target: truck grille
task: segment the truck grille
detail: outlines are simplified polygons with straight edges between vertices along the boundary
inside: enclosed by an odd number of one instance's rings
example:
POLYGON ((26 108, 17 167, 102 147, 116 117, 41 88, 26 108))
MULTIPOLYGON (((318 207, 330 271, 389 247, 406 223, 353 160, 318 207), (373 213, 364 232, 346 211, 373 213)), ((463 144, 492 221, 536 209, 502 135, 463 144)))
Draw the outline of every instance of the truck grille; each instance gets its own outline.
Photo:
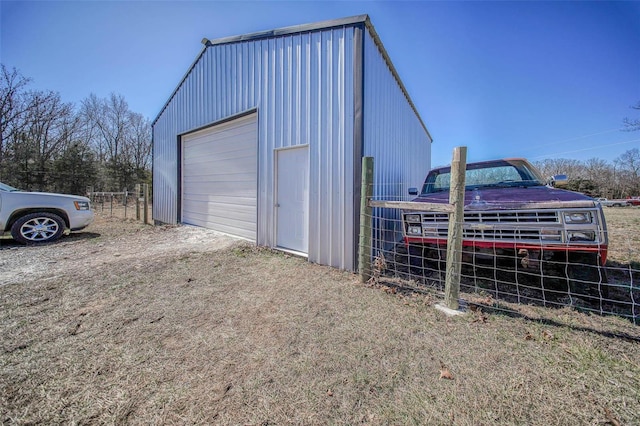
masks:
MULTIPOLYGON (((558 211, 493 211, 491 212, 465 212, 464 217, 465 223, 559 223, 558 211)), ((443 213, 421 213, 423 224, 442 222, 448 222, 448 215, 443 213)))
MULTIPOLYGON (((561 219, 558 211, 488 211, 476 212, 465 212, 465 225, 463 231, 463 238, 468 239, 494 241, 521 241, 540 242, 540 240, 562 242, 560 227, 561 219), (542 229, 553 229, 558 230, 558 234, 548 233, 542 235, 542 229)), ((447 238, 448 230, 448 215, 443 213, 427 212, 420 213, 425 237, 447 238)))
MULTIPOLYGON (((530 229, 488 229, 482 230, 465 228, 463 231, 463 238, 466 239, 491 240, 503 240, 534 241, 538 242, 542 239, 540 230, 530 229)), ((448 232, 448 228, 438 228, 436 231, 437 235, 432 235, 425 233, 424 237, 434 236, 441 238, 447 238, 448 232)), ((547 235, 544 239, 546 241, 561 241, 561 235, 560 234, 552 236, 547 235)))

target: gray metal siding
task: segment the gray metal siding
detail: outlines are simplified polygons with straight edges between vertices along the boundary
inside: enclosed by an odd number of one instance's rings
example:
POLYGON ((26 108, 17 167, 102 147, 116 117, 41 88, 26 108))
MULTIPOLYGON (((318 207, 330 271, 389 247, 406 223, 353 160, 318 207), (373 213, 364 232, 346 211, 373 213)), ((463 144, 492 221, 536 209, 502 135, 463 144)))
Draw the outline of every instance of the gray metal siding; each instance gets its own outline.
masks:
MULTIPOLYGON (((371 34, 367 30, 364 43, 364 142, 363 155, 374 157, 374 198, 386 200, 409 200, 408 187, 420 187, 430 167, 431 159, 431 139, 407 97, 389 67, 371 34)), ((373 238, 380 239, 392 238, 393 229, 399 218, 398 212, 391 209, 376 209, 373 217, 382 217, 381 221, 373 224, 377 229, 373 238)))
POLYGON ((154 219, 166 223, 176 223, 179 187, 178 176, 178 136, 254 108, 258 110, 258 245, 275 246, 274 193, 274 149, 307 144, 310 148, 309 261, 351 270, 353 263, 353 136, 353 27, 347 26, 264 39, 211 45, 203 52, 154 123, 153 129, 154 147, 154 219))

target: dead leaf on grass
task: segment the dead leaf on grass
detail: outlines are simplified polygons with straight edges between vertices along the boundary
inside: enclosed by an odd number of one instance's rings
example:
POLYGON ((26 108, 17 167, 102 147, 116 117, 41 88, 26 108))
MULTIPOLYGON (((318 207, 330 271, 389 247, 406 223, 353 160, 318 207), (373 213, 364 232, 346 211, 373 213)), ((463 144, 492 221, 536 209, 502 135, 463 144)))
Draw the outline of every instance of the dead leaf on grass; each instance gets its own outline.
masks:
POLYGON ((534 336, 529 332, 528 331, 525 337, 525 340, 534 340, 534 336))
POLYGON ((454 377, 447 368, 440 370, 440 379, 454 380, 454 377))
POLYGON ((544 330, 542 333, 543 338, 547 341, 554 340, 555 338, 554 334, 547 330, 544 330))
POLYGON ((483 311, 482 313, 482 309, 478 307, 474 312, 473 310, 473 314, 474 320, 473 318, 473 323, 487 323, 488 319, 488 317, 483 311))
POLYGON ((454 376, 453 375, 449 370, 447 366, 442 362, 440 360, 440 379, 454 380, 454 376))

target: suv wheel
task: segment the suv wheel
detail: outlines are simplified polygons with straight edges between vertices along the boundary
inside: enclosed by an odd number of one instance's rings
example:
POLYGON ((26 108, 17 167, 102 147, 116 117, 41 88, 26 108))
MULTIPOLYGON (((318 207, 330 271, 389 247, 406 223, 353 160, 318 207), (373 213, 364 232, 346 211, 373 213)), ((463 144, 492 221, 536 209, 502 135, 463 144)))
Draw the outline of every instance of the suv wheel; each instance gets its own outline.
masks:
POLYGON ((11 228, 11 234, 14 240, 24 244, 33 243, 41 243, 54 241, 61 237, 65 228, 65 222, 61 217, 55 214, 46 212, 40 213, 32 213, 21 217, 15 221, 11 228))

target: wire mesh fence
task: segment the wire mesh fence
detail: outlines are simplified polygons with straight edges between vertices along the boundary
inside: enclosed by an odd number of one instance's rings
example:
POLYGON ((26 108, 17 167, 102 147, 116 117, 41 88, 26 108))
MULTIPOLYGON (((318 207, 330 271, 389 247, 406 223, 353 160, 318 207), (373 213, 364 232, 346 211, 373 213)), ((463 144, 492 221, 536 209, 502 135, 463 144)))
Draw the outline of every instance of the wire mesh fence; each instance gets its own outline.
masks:
MULTIPOLYGON (((475 304, 504 309, 514 305, 534 305, 550 308, 569 307, 602 315, 617 315, 628 319, 635 324, 640 324, 640 250, 635 236, 640 228, 640 208, 628 207, 619 209, 605 209, 608 225, 607 231, 609 244, 597 251, 582 249, 578 244, 560 243, 550 246, 541 234, 536 242, 530 234, 520 240, 519 235, 526 235, 527 226, 516 223, 508 223, 508 236, 496 234, 496 227, 488 223, 483 226, 471 226, 465 218, 460 279, 461 298, 473 299, 475 304), (604 265, 600 255, 608 251, 609 257, 604 265), (475 232, 482 228, 487 232, 475 232)), ((405 289, 429 291, 440 297, 444 297, 447 252, 446 233, 437 238, 415 240, 408 237, 401 210, 392 208, 373 208, 370 218, 372 236, 370 247, 360 247, 372 255, 370 275, 373 281, 405 289)), ((447 214, 433 212, 444 222, 446 230, 447 214)))
POLYGON ((124 190, 120 192, 96 192, 89 190, 88 195, 91 201, 95 213, 106 216, 126 219, 139 220, 148 224, 152 222, 152 214, 151 201, 148 195, 148 188, 145 196, 145 185, 139 185, 132 191, 124 190))

